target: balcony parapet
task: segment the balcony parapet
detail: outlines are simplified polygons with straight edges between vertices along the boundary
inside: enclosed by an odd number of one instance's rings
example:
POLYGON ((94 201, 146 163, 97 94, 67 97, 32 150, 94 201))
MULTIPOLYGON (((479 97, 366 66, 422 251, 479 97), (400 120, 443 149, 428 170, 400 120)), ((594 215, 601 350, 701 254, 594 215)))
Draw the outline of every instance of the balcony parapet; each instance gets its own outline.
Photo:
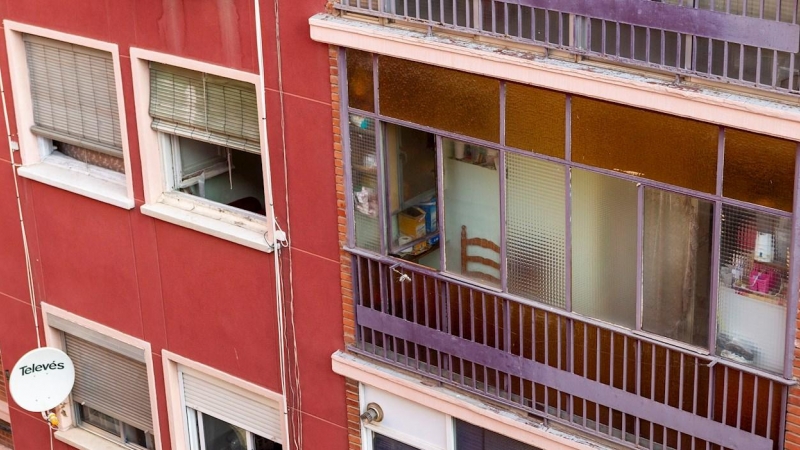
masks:
POLYGON ((628 447, 701 448, 741 448, 770 450, 781 448, 787 389, 795 382, 723 359, 570 313, 469 284, 414 265, 352 249, 356 308, 357 342, 353 351, 422 375, 467 392, 628 447))

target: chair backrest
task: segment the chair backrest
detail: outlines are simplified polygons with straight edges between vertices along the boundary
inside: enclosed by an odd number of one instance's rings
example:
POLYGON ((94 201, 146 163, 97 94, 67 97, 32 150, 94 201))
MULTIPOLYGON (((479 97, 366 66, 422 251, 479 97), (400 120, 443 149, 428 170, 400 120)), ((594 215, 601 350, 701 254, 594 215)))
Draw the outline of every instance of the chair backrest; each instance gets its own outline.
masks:
POLYGON ((499 278, 495 276, 485 272, 477 270, 469 270, 470 263, 478 264, 495 269, 499 272, 501 268, 500 263, 496 261, 483 256, 474 255, 470 255, 468 251, 469 246, 487 249, 498 254, 497 260, 499 261, 501 252, 499 245, 489 240, 481 238, 468 238, 467 233, 467 227, 462 224, 461 233, 461 274, 468 277, 485 281, 498 285, 501 283, 499 278))

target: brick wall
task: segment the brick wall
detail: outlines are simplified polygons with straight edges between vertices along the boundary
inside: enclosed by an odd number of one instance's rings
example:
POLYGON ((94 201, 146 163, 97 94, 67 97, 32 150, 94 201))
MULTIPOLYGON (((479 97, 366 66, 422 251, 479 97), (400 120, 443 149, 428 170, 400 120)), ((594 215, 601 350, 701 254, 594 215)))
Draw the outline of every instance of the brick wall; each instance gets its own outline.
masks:
POLYGON ((7 402, 6 380, 2 362, 2 356, 0 356, 0 402, 7 402))
MULTIPOLYGON (((10 428, 10 424, 4 421, 0 420, 0 448, 5 447, 13 449, 13 442, 10 428)), ((2 362, 2 358, 0 355, 0 402, 7 402, 7 394, 5 373, 2 362)))
MULTIPOLYGON (((344 335, 345 345, 351 345, 355 343, 355 323, 351 263, 351 256, 342 249, 347 243, 347 224, 345 195, 346 191, 344 169, 342 133, 342 121, 340 115, 340 96, 338 78, 338 47, 330 46, 329 51, 330 75, 332 103, 334 150, 338 223, 338 233, 340 249, 340 271, 344 335)), ((348 424, 348 437, 350 450, 360 450, 361 446, 359 397, 358 382, 347 378, 346 383, 346 400, 348 424)), ((345 91, 342 95, 348 95, 345 91)), ((344 123, 347 123, 346 117, 344 123)))
POLYGON ((6 447, 13 450, 13 442, 9 424, 5 422, 0 420, 0 448, 6 447))

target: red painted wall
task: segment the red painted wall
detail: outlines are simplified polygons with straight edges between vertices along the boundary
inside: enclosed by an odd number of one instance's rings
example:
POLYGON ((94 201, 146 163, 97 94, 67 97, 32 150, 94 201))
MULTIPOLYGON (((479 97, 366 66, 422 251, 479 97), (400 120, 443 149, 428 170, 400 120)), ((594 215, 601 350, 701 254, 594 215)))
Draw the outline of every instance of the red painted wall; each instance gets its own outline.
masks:
MULTIPOLYGON (((18 178, 36 285, 37 299, 151 342, 156 364, 163 450, 170 448, 160 357, 162 348, 279 392, 281 388, 279 364, 273 256, 144 216, 138 211, 143 193, 128 49, 137 47, 186 57, 256 73, 258 66, 254 2, 245 0, 0 0, 1 18, 119 44, 135 196, 138 208, 128 211, 29 180, 18 178)), ((294 279, 293 297, 296 331, 301 384, 303 449, 347 449, 344 381, 330 370, 330 353, 343 347, 340 300, 328 48, 309 39, 307 18, 325 9, 324 0, 261 0, 261 7, 270 155, 276 210, 281 227, 288 232, 291 246, 282 253, 285 280, 294 279), (278 41, 283 56, 278 70, 278 41), (274 16, 277 1, 279 20, 274 16)), ((11 367, 22 354, 36 346, 8 142, 0 141, 0 300, 0 345, 5 365, 11 367)), ((38 414, 25 413, 10 403, 16 450, 40 450, 50 447, 48 431, 38 414)), ((12 138, 17 135, 4 38, 0 34, 0 64, 8 103, 12 138)), ((55 441, 55 449, 68 447, 55 441)))

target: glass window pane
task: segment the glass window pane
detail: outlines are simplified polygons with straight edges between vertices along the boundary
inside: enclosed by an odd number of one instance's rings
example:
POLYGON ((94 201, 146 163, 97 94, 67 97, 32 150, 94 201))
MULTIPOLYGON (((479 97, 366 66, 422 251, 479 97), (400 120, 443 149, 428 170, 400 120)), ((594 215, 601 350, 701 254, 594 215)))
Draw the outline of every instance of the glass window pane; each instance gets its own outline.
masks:
POLYGON ((377 252, 380 252, 379 223, 379 197, 378 178, 379 168, 376 150, 375 124, 374 120, 350 114, 349 119, 351 170, 354 210, 352 214, 355 230, 355 246, 377 252))
POLYGON ((572 290, 574 311, 587 316, 614 323, 630 328, 635 328, 635 318, 637 243, 637 189, 634 183, 590 172, 574 169, 571 171, 572 195, 572 290))
POLYGON ((718 146, 718 126, 640 109, 579 97, 572 97, 572 159, 577 162, 593 166, 617 171, 708 193, 715 193, 718 146))
POLYGON ((92 408, 82 405, 78 405, 80 410, 80 417, 83 423, 91 425, 116 436, 121 436, 121 423, 116 419, 92 408))
POLYGON ((346 49, 347 75, 348 99, 350 107, 372 112, 374 112, 374 91, 372 54, 366 52, 350 49, 346 49))
POLYGON ((713 203, 688 196, 645 187, 644 219, 643 301, 642 329, 697 346, 708 347, 708 330, 713 212, 713 203))
POLYGON ((207 450, 247 450, 247 432, 243 429, 203 413, 202 419, 205 448, 207 450))
POLYGON ((735 206, 722 205, 722 237, 720 255, 720 269, 718 315, 717 353, 721 356, 776 372, 782 371, 784 358, 786 308, 786 293, 788 286, 788 265, 791 234, 791 219, 753 211, 735 206))
POLYGON ((566 169, 560 165, 509 153, 507 157, 506 228, 508 271, 508 289, 510 293, 560 307, 565 308, 565 283, 566 187, 565 183, 566 169))
POLYGON ((493 142, 499 142, 500 120, 499 94, 500 90, 500 80, 448 69, 379 55, 380 110, 382 114, 399 119, 493 142))
POLYGON ((126 443, 132 443, 140 447, 150 450, 155 449, 153 435, 130 425, 124 424, 123 428, 124 438, 126 443))
POLYGON ((282 450, 282 445, 265 438, 257 435, 253 435, 253 439, 254 443, 253 450, 282 450))
POLYGON ((455 422, 455 450, 541 450, 537 447, 534 447, 499 434, 487 429, 456 419, 455 422))
POLYGON ((725 144, 723 190, 724 196, 786 211, 792 211, 794 184, 795 159, 797 148, 797 143, 767 136, 731 129, 725 129, 725 144))
POLYGON ((375 450, 418 450, 417 448, 403 443, 382 435, 375 433, 373 433, 372 448, 375 450))
POLYGON ((435 135, 410 128, 388 124, 384 127, 386 138, 386 155, 388 162, 388 188, 390 220, 390 252, 399 257, 434 268, 439 269, 439 242, 437 212, 437 197, 438 191, 435 135))
POLYGON ((446 262, 447 270, 497 286, 500 286, 500 209, 499 174, 498 169, 500 156, 498 151, 443 138, 444 164, 444 202, 446 235, 446 262))
POLYGON ((181 173, 174 181, 175 190, 247 211, 262 215, 266 214, 261 158, 259 154, 227 148, 196 140, 178 137, 181 173))
POLYGON ((559 158, 564 158, 565 148, 566 97, 563 93, 512 83, 506 83, 506 145, 513 147, 559 158))

